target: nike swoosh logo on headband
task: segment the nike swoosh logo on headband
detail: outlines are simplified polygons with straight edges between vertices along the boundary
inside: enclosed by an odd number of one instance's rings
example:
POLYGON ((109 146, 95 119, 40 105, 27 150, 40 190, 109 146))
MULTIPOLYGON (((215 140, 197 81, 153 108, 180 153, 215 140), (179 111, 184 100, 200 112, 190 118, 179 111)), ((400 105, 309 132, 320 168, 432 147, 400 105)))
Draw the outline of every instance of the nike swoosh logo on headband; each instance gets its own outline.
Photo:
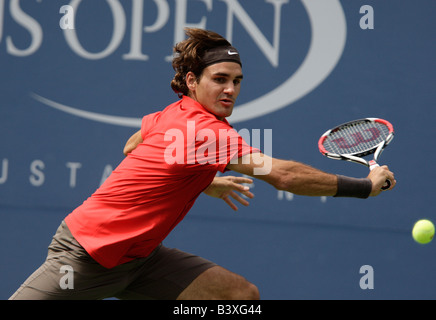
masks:
POLYGON ((228 52, 229 55, 238 55, 238 52, 232 52, 230 49, 228 52))

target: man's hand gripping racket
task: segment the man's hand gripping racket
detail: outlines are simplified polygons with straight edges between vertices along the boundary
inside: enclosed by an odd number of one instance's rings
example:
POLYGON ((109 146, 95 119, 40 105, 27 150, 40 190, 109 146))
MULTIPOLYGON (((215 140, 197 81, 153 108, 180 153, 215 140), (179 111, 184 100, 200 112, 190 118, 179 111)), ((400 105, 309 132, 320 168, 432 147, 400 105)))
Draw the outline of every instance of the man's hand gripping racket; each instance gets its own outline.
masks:
MULTIPOLYGON (((394 130, 392 124, 385 120, 374 118, 366 118, 345 123, 327 131, 321 137, 318 144, 320 152, 325 156, 332 159, 349 161, 361 164, 367 166, 371 171, 379 166, 377 162, 383 150, 392 140, 394 136, 394 130), (373 160, 367 161, 363 157, 373 154, 373 160)), ((381 190, 386 190, 390 188, 392 184, 391 180, 387 180, 381 190)))

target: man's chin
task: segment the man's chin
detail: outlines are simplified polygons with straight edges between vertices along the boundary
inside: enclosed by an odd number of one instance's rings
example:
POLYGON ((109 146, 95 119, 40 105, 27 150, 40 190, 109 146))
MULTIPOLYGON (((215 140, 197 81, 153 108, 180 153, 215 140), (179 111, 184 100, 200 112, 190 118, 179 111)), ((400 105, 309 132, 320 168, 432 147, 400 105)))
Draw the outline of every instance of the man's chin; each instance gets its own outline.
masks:
POLYGON ((223 119, 231 116, 233 111, 233 110, 226 112, 219 115, 217 116, 221 119, 223 119))

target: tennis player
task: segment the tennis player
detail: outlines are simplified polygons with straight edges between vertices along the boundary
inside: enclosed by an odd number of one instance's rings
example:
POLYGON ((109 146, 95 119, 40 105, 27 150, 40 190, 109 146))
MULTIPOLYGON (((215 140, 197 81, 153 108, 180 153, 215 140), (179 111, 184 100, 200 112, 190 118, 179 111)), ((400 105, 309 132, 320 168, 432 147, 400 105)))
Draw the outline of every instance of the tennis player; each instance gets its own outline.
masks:
POLYGON ((125 299, 260 299, 258 288, 243 277, 200 257, 163 246, 162 242, 171 231, 185 216, 201 193, 222 199, 235 209, 232 198, 244 205, 249 204, 236 191, 250 198, 254 197, 244 184, 251 183, 251 179, 240 177, 216 177, 216 173, 230 170, 266 181, 277 189, 310 196, 344 196, 362 198, 378 195, 386 179, 393 181, 391 189, 396 185, 393 173, 385 166, 375 169, 364 180, 325 173, 302 163, 271 158, 247 144, 229 124, 226 119, 231 114, 240 90, 243 77, 241 60, 238 51, 225 39, 214 32, 198 29, 186 29, 188 38, 175 46, 173 64, 176 73, 171 85, 181 99, 162 110, 143 117, 141 129, 128 140, 124 149, 126 157, 96 192, 65 218, 58 229, 49 247, 46 261, 22 285, 10 299, 102 299, 112 297, 125 299), (72 271, 65 286, 65 273, 61 272, 66 265, 72 271))

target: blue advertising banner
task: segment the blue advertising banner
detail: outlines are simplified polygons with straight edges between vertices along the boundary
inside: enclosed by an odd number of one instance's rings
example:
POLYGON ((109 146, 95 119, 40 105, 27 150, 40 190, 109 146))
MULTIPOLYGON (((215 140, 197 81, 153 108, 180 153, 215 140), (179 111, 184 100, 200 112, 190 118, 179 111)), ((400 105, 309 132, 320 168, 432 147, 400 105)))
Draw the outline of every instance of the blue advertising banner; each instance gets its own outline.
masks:
POLYGON ((222 201, 202 195, 186 217, 166 239, 165 245, 199 255, 243 276, 258 286, 262 299, 435 299, 435 244, 420 245, 413 241, 411 233, 414 222, 424 218, 436 221, 433 198, 435 174, 433 167, 436 110, 435 18, 436 2, 431 0, 118 0, 0 0, 0 255, 1 299, 8 299, 22 283, 45 259, 48 245, 60 222, 95 191, 125 157, 122 152, 127 139, 140 128, 142 116, 160 110, 179 99, 169 86, 174 74, 171 64, 173 45, 185 38, 184 27, 194 27, 212 30, 226 37, 241 53, 244 77, 241 93, 229 122, 239 131, 246 130, 257 145, 276 158, 297 160, 328 172, 366 178, 369 169, 351 163, 326 159, 318 150, 318 138, 329 128, 354 119, 377 117, 390 121, 395 129, 395 138, 380 158, 395 174, 399 185, 393 190, 367 200, 300 196, 277 190, 258 179, 250 186, 256 197, 235 213, 222 201))

